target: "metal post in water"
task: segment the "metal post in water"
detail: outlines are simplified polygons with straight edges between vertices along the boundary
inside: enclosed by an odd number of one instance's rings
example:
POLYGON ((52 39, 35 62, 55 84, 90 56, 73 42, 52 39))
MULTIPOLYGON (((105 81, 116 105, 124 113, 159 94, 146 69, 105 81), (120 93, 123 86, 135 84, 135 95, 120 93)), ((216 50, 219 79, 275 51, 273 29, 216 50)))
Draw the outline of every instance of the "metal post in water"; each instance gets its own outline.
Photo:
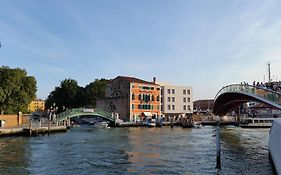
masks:
POLYGON ((221 148, 220 133, 220 122, 221 121, 217 120, 216 136, 216 167, 217 169, 221 169, 221 148))

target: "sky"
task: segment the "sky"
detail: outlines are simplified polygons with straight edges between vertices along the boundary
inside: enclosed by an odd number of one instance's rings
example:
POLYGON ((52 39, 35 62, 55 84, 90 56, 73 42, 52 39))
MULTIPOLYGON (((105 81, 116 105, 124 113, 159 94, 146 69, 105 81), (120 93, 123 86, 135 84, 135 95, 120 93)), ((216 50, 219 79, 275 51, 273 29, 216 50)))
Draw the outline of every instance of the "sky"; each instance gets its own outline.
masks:
POLYGON ((151 82, 154 76, 158 82, 166 82, 181 86, 193 86, 193 100, 204 99, 212 99, 223 86, 242 82, 267 81, 267 64, 271 63, 271 74, 273 80, 281 80, 281 1, 277 0, 150 0, 51 0, 47 1, 39 0, 0 0, 0 39, 1 43, 0 54, 0 65, 23 68, 37 80, 37 98, 46 99, 50 92, 66 78, 71 78, 77 80, 78 84, 83 87, 96 79, 104 78, 112 79, 118 76, 131 76, 151 82))

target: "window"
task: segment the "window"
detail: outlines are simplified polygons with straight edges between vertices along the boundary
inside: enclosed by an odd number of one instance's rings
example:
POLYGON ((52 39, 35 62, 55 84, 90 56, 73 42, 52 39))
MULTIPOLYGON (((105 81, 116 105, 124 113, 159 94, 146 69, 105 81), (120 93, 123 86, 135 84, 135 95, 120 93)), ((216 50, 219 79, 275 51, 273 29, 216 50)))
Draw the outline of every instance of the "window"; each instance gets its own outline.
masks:
POLYGON ((142 109, 142 105, 140 103, 138 106, 138 109, 142 109))
POLYGON ((172 94, 175 94, 175 89, 172 89, 172 94))
POLYGON ((133 83, 132 86, 133 89, 135 87, 133 83))
POLYGON ((151 98, 152 101, 156 100, 154 99, 154 95, 152 95, 151 98))
POLYGON ((184 96, 183 101, 184 102, 186 102, 186 98, 184 96))
POLYGON ((167 93, 170 94, 170 89, 167 89, 167 93))
POLYGON ((183 93, 184 94, 186 94, 186 90, 184 88, 183 93))
POLYGON ((186 105, 183 105, 183 110, 186 110, 186 105))
POLYGON ((142 95, 140 93, 138 96, 138 100, 143 100, 141 99, 142 95))
POLYGON ((135 96, 136 95, 132 94, 132 100, 135 100, 135 96))
POLYGON ((132 105, 132 109, 136 108, 135 107, 133 103, 132 105))
POLYGON ((170 101, 170 97, 169 96, 167 100, 168 100, 169 103, 170 101))
POLYGON ((190 105, 188 105, 188 110, 191 110, 190 105))
POLYGON ((167 106, 169 111, 170 109, 171 111, 171 106, 170 105, 167 106))
POLYGON ((160 99, 159 94, 157 97, 157 100, 159 103, 160 99))
POLYGON ((154 90, 154 87, 151 87, 151 90, 154 90))
POLYGON ((172 102, 175 102, 175 97, 172 97, 172 102))
POLYGON ((157 91, 161 90, 159 89, 161 88, 157 88, 157 91))
POLYGON ((175 105, 172 105, 172 110, 175 110, 175 105))
POLYGON ((190 95, 190 90, 187 91, 188 95, 190 95))
POLYGON ((190 102, 190 98, 188 98, 188 102, 190 102))

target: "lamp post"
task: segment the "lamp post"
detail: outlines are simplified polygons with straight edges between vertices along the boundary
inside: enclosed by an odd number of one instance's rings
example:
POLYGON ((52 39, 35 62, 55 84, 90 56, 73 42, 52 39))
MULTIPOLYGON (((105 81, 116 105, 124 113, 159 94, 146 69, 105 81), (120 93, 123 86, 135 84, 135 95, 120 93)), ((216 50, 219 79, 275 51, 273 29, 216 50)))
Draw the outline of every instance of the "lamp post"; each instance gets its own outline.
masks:
POLYGON ((56 121, 56 114, 54 113, 58 110, 58 106, 57 108, 55 101, 52 106, 51 106, 49 110, 48 108, 48 118, 49 116, 48 120, 49 118, 48 123, 48 134, 50 134, 50 129, 51 125, 50 127, 51 123, 50 122, 56 121))

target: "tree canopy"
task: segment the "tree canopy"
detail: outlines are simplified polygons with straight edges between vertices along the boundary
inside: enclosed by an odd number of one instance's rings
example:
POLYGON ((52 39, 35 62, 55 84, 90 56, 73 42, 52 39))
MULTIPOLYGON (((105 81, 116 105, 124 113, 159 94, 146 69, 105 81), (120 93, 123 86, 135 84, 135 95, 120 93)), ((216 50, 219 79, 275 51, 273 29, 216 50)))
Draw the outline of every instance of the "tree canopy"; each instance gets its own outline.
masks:
POLYGON ((62 81, 61 80, 60 86, 56 87, 55 88, 49 95, 46 101, 46 108, 50 108, 54 103, 58 108, 59 113, 61 111, 65 108, 74 108, 86 106, 95 107, 96 103, 96 100, 101 99, 105 97, 105 91, 108 80, 104 79, 100 79, 100 80, 97 79, 86 86, 85 88, 78 86, 77 81, 73 79, 66 79, 62 81))
POLYGON ((30 103, 36 96, 37 87, 36 86, 36 81, 35 77, 31 76, 28 76, 26 71, 23 69, 18 68, 12 69, 8 67, 4 66, 3 65, 0 69, 0 112, 6 114, 14 114, 19 112, 19 111, 23 112, 27 112, 27 108, 30 103))

